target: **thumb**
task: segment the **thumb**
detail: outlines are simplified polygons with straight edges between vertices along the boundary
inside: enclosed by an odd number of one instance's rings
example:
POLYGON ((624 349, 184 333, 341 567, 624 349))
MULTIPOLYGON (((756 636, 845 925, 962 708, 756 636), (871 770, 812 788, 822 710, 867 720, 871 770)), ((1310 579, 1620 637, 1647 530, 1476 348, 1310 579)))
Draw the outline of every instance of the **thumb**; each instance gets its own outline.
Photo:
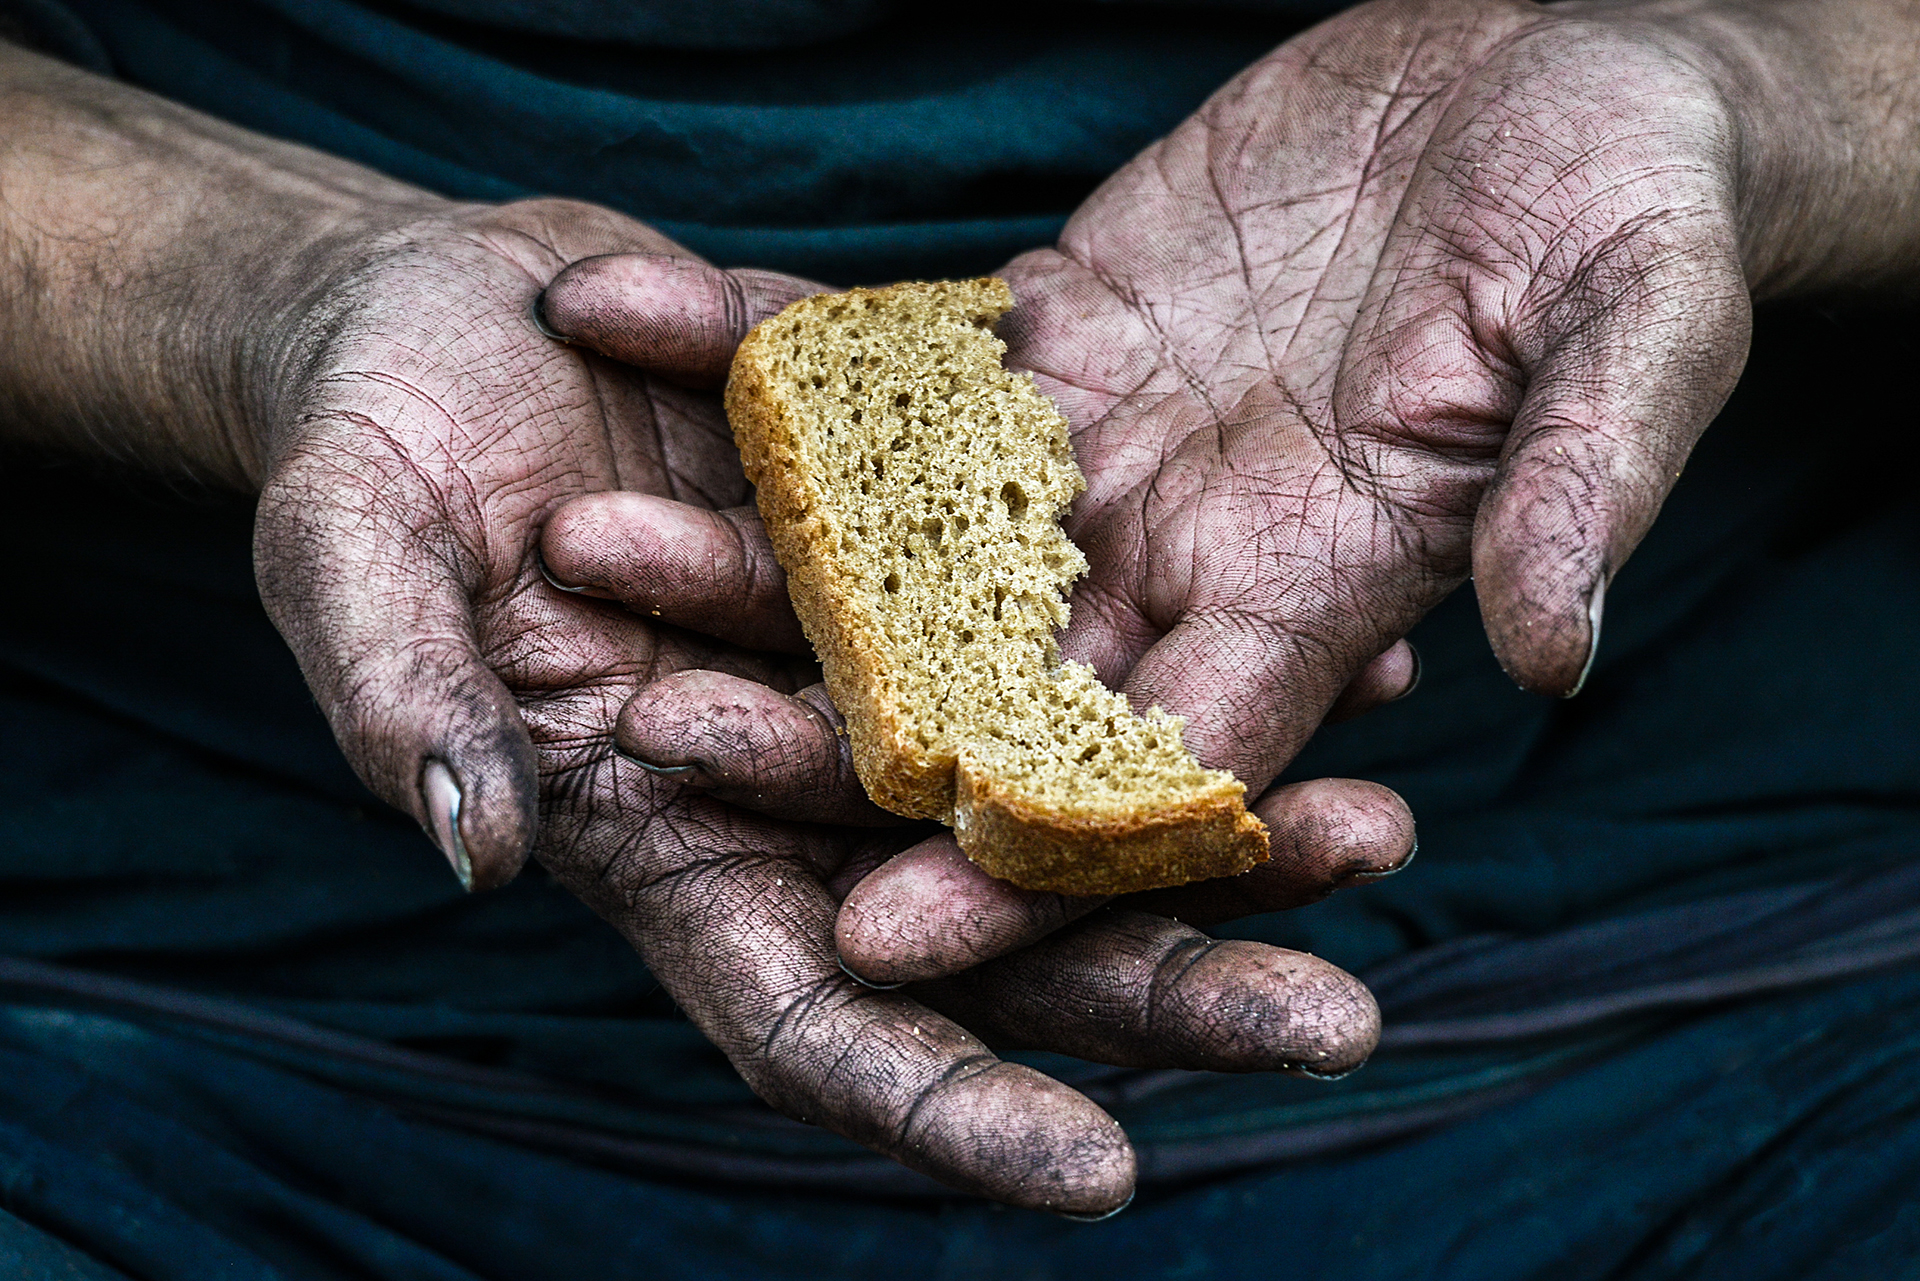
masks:
POLYGON ((614 254, 583 259, 562 270, 535 302, 535 318, 551 336, 580 344, 609 357, 696 386, 716 386, 724 382, 736 347, 754 325, 801 298, 827 291, 826 287, 779 273, 748 269, 725 271, 691 258, 656 254, 614 254))
POLYGON ((1305 744, 1354 675, 1366 665, 1374 643, 1310 617, 1286 615, 1277 610, 1198 609, 1185 616, 1141 657, 1126 679, 1125 692, 1137 711, 1156 706, 1184 719, 1183 741, 1204 765, 1231 770, 1247 786, 1249 797, 1258 796, 1305 744))
POLYGON ((483 660, 476 642, 468 579, 474 577, 450 532, 412 524, 388 529, 381 512, 407 506, 371 477, 351 478, 345 467, 310 456, 289 460, 262 491, 255 532, 256 574, 266 608, 296 657, 349 762, 371 790, 421 823, 468 890, 502 885, 518 874, 532 846, 537 822, 537 772, 534 748, 512 695, 483 660))
POLYGON ((1711 245, 1649 257, 1649 245, 1610 247, 1586 266, 1514 346, 1527 386, 1492 480, 1479 505, 1473 530, 1472 565, 1486 632, 1503 667, 1518 684, 1530 690, 1570 697, 1581 689, 1597 653, 1607 586, 1650 528, 1695 444, 1728 396, 1745 362, 1751 320, 1749 294, 1732 253, 1711 245))

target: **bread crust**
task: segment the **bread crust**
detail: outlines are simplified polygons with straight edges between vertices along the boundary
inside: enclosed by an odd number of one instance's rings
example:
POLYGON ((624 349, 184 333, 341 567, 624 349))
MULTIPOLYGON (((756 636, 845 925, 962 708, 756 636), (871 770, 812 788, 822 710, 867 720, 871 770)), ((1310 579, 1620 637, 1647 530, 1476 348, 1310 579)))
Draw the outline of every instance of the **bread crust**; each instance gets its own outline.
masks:
MULTIPOLYGON (((1267 828, 1244 807, 1244 787, 1228 776, 1221 785, 1174 806, 1156 805, 1112 816, 1090 817, 1035 807, 982 771, 967 768, 958 750, 929 750, 904 731, 901 694, 884 655, 867 639, 881 633, 858 584, 842 580, 843 564, 833 552, 845 533, 833 525, 829 498, 802 465, 800 442, 806 429, 775 385, 773 325, 798 310, 830 307, 840 295, 804 299, 750 333, 736 353, 724 399, 728 416, 776 556, 786 571, 796 613, 822 664, 829 694, 846 720, 855 768, 873 801, 894 813, 951 823, 963 851, 986 871, 1022 887, 1078 895, 1118 894, 1245 872, 1268 857, 1267 828)), ((1011 293, 1000 279, 848 291, 880 299, 899 289, 951 291, 954 304, 988 325, 1012 307, 1011 293)))
POLYGON ((1244 807, 1244 787, 1236 783, 1178 806, 1142 810, 1111 818, 1068 815, 1039 809, 1010 794, 990 776, 971 772, 963 762, 958 772, 953 827, 966 856, 990 874, 1024 888, 1080 896, 1112 896, 1244 873, 1270 856, 1266 826, 1244 807))
MULTIPOLYGON (((843 532, 830 526, 823 492, 801 466, 797 441, 802 428, 771 383, 771 322, 764 322, 750 333, 736 352, 725 394, 725 406, 747 476, 756 488, 756 500, 778 560, 786 572, 795 610, 822 666, 829 695, 845 719, 856 771, 874 803, 903 816, 949 822, 953 811, 957 753, 930 752, 904 734, 898 712, 902 697, 884 660, 867 638, 879 632, 853 585, 841 581, 838 560, 815 549, 836 546, 843 532)), ((784 315, 832 296, 821 296, 795 303, 784 315)))

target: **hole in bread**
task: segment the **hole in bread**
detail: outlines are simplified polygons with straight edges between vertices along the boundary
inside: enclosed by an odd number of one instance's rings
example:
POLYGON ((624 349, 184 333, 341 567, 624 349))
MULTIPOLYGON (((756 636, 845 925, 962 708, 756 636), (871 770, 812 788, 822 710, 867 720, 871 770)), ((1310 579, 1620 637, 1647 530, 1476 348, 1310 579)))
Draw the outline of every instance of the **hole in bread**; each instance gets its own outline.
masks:
POLYGON ((890 572, 885 578, 882 585, 884 590, 889 593, 896 593, 900 590, 901 584, 900 575, 896 572, 890 572))
POLYGON ((1028 499, 1023 489, 1015 482, 1009 481, 1001 488, 1001 498, 1011 520, 1020 520, 1024 515, 1028 506, 1028 499))
POLYGON ((939 518, 930 518, 923 523, 922 530, 933 547, 938 548, 942 543, 944 531, 944 524, 939 518))
POLYGON ((893 402, 896 407, 906 408, 910 404, 911 398, 909 393, 902 392, 896 395, 893 402))

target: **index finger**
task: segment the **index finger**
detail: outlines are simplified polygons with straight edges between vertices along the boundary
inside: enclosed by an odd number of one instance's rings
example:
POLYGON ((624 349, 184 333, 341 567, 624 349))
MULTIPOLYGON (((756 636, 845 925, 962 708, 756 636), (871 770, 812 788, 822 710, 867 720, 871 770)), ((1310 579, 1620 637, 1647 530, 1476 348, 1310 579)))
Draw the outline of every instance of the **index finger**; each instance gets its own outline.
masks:
POLYGON ((548 286, 535 305, 538 323, 552 334, 615 359, 697 386, 717 386, 724 382, 736 347, 753 326, 797 299, 827 291, 824 286, 779 273, 747 269, 726 271, 686 257, 652 254, 611 254, 583 259, 568 266, 548 286))
POLYGON ((777 562, 758 513, 749 507, 714 511, 643 493, 612 491, 584 495, 561 506, 548 521, 539 538, 543 563, 554 585, 568 591, 587 591, 616 600, 638 613, 749 648, 804 654, 810 650, 790 603, 784 573, 777 562))
MULTIPOLYGON (((820 854, 803 829, 762 821, 742 822, 737 811, 685 793, 644 825, 645 836, 601 868, 593 858, 564 861, 555 873, 626 935, 665 988, 764 1100, 791 1117, 824 1126, 954 1187, 1017 1205, 1079 1215, 1099 1215, 1118 1209, 1131 1198, 1135 1173, 1134 1151, 1116 1122, 1084 1096, 1024 1065, 1002 1061, 967 1030, 902 994, 873 991, 854 982, 839 966, 831 938, 835 900, 820 879, 820 854)), ((588 840, 607 840, 604 826, 588 840)))

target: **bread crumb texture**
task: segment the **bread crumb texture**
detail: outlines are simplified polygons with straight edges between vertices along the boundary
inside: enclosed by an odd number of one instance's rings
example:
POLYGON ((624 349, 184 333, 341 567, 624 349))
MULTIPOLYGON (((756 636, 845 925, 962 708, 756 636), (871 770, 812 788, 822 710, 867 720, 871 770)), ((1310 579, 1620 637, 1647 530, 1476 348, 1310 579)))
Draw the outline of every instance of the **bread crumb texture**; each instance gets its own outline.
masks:
POLYGON ((1024 887, 1073 894, 1116 894, 1243 872, 1267 857, 1266 829, 1244 806, 1244 788, 1231 773, 1202 768, 1182 744, 1182 721, 1155 708, 1142 718, 1083 665, 1061 661, 1054 635, 1068 620, 1067 589, 1088 567, 1058 521, 1083 486, 1063 417, 1026 375, 1006 371, 993 325, 1013 304, 1004 281, 986 279, 861 289, 802 300, 757 327, 738 349, 726 394, 728 414, 798 613, 823 665, 830 694, 847 719, 856 768, 872 799, 891 811, 951 823, 965 853, 988 872, 1024 887))

